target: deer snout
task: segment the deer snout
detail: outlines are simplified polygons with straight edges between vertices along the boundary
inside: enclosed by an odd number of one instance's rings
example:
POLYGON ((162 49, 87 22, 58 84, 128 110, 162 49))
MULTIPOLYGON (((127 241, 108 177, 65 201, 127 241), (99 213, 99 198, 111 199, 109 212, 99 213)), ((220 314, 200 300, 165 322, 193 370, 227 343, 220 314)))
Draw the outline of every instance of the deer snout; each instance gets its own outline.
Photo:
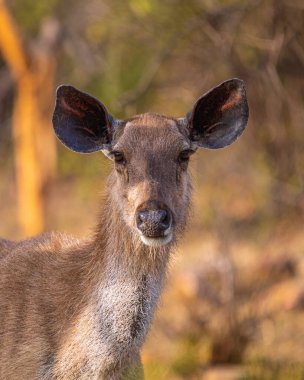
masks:
POLYGON ((137 217, 137 226, 146 236, 153 237, 161 237, 166 230, 170 227, 171 221, 170 215, 168 211, 160 209, 158 210, 142 210, 138 212, 137 217))
POLYGON ((137 229, 139 230, 142 241, 147 245, 161 245, 165 244, 172 240, 172 234, 171 230, 172 220, 171 212, 166 208, 155 207, 155 203, 152 207, 145 207, 138 209, 136 215, 136 219, 137 229), (155 241, 159 243, 155 244, 155 241))

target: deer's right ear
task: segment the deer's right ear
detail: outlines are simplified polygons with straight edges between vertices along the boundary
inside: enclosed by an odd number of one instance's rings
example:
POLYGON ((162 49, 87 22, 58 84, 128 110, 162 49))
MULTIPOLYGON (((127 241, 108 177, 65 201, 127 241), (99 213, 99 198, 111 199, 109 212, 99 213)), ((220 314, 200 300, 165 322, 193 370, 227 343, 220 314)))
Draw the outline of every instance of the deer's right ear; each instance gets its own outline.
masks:
POLYGON ((190 134, 190 138, 197 146, 214 149, 225 147, 235 141, 242 133, 246 127, 249 113, 244 83, 242 80, 235 78, 224 82, 210 90, 197 101, 191 113, 187 116, 186 120, 190 134))
POLYGON ((89 153, 101 150, 106 150, 110 147, 112 139, 114 121, 107 111, 103 104, 93 97, 69 85, 61 85, 57 90, 56 103, 53 118, 53 125, 56 135, 64 145, 74 151, 84 153, 89 153))

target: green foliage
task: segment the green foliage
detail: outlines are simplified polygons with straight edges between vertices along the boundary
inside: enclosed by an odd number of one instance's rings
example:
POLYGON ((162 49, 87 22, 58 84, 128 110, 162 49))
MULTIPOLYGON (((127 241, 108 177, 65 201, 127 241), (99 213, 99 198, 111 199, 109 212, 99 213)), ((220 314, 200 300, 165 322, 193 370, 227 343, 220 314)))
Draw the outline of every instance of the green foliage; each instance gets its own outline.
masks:
POLYGON ((38 0, 10 0, 9 4, 13 11, 13 13, 16 18, 18 23, 24 31, 30 35, 34 36, 38 33, 41 22, 45 17, 54 16, 56 7, 60 0, 36 1, 38 0))
POLYGON ((304 376, 304 365, 300 363, 289 364, 279 363, 273 363, 268 361, 264 359, 250 364, 247 366, 246 375, 241 380, 303 380, 304 376))
POLYGON ((173 373, 183 377, 195 374, 201 367, 202 363, 199 356, 199 348, 201 337, 197 335, 193 335, 187 337, 179 342, 179 351, 178 349, 179 354, 174 361, 171 366, 173 373))

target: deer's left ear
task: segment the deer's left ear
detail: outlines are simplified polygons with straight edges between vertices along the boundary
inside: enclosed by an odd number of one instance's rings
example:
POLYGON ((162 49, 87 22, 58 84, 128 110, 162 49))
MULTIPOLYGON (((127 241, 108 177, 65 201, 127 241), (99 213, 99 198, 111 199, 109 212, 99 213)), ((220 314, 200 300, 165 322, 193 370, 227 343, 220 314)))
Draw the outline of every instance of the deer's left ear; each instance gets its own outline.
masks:
POLYGON ((190 134, 190 139, 200 147, 215 149, 224 147, 229 145, 237 139, 245 129, 247 122, 249 113, 245 90, 244 82, 239 79, 232 79, 222 83, 208 92, 198 99, 192 111, 187 115, 187 123, 190 134))
POLYGON ((64 145, 74 151, 82 153, 89 153, 104 150, 108 150, 111 144, 113 132, 114 119, 112 118, 103 104, 93 97, 69 85, 61 85, 57 90, 56 103, 53 118, 53 125, 56 135, 64 145))

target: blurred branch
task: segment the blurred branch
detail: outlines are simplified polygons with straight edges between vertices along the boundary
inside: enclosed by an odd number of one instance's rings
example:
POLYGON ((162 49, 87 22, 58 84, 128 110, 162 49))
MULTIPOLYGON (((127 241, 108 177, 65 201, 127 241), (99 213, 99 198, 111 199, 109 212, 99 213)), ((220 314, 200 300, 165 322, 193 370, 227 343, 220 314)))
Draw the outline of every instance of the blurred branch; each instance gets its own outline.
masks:
POLYGON ((0 0, 0 49, 2 53, 5 60, 10 68, 15 79, 19 79, 25 74, 28 69, 28 64, 26 55, 19 35, 16 26, 11 17, 7 7, 4 0, 0 0))
POLYGON ((292 45, 293 49, 295 52, 298 58, 304 67, 304 50, 302 45, 296 40, 295 39, 292 45))
POLYGON ((145 94, 151 85, 160 67, 163 63, 172 53, 172 47, 176 48, 176 44, 200 26, 202 20, 199 15, 195 18, 190 20, 179 33, 175 33, 166 41, 165 46, 161 49, 156 58, 152 62, 141 79, 136 87, 130 91, 128 91, 119 98, 117 102, 120 108, 122 108, 130 104, 135 102, 140 97, 145 94))
POLYGON ((145 93, 150 86, 154 79, 157 73, 159 68, 168 55, 167 51, 164 52, 160 53, 158 57, 154 60, 150 66, 146 71, 144 76, 142 77, 137 86, 132 90, 127 92, 120 97, 117 102, 120 109, 134 102, 145 93))
POLYGON ((8 69, 5 67, 1 69, 0 74, 0 81, 1 85, 0 90, 0 102, 3 102, 3 100, 8 92, 12 87, 13 83, 12 78, 8 73, 8 69))
POLYGON ((40 35, 40 45, 36 43, 36 51, 27 51, 23 45, 21 36, 4 0, 0 0, 0 50, 6 63, 16 82, 16 92, 13 109, 12 125, 14 140, 14 149, 18 195, 18 204, 19 221, 23 231, 27 235, 39 233, 44 229, 44 202, 43 191, 48 180, 54 173, 56 161, 56 142, 50 125, 51 115, 50 100, 53 95, 53 85, 56 65, 54 49, 57 45, 59 33, 59 23, 47 21, 42 24, 42 31, 40 35))

